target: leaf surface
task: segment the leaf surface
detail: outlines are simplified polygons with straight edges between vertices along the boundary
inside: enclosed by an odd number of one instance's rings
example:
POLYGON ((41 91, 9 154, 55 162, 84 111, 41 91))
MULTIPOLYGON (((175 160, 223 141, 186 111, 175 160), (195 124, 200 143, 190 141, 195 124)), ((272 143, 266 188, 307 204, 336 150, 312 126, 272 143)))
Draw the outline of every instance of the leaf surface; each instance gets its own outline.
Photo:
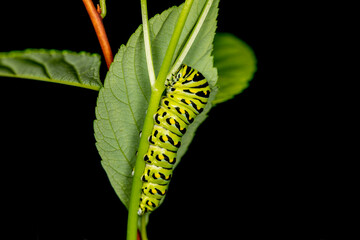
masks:
MULTIPOLYGON (((96 118, 94 125, 96 144, 102 159, 102 164, 115 191, 124 205, 128 207, 131 190, 133 168, 135 164, 136 154, 140 139, 139 134, 142 128, 150 98, 151 92, 146 62, 143 37, 142 26, 139 26, 126 45, 122 45, 117 53, 106 77, 104 87, 100 90, 96 110, 96 118)), ((211 56, 212 44, 215 33, 218 0, 215 0, 198 36, 184 61, 184 63, 199 70, 209 80, 211 87, 215 86, 217 79, 217 72, 213 65, 213 60, 211 56)), ((171 8, 149 20, 150 33, 155 74, 158 74, 182 6, 171 8)), ((178 54, 194 26, 204 6, 205 0, 200 0, 194 2, 178 44, 176 54, 178 54)), ((183 143, 178 153, 178 160, 184 154, 194 135, 196 128, 205 118, 210 107, 210 103, 203 114, 198 117, 188 130, 183 139, 183 143)))
POLYGON ((22 51, 15 51, 4 53, 0 53, 0 76, 8 77, 21 78, 44 81, 69 85, 96 90, 99 90, 102 86, 99 75, 100 63, 100 56, 97 54, 92 54, 84 52, 78 53, 67 51, 63 51, 39 49, 29 49, 22 51))
POLYGON ((244 42, 233 35, 228 33, 217 33, 214 42, 214 49, 213 53, 214 57, 214 64, 217 68, 219 77, 218 84, 219 89, 213 104, 217 104, 232 99, 236 95, 240 93, 246 88, 247 88, 256 70, 256 59, 253 50, 244 42))

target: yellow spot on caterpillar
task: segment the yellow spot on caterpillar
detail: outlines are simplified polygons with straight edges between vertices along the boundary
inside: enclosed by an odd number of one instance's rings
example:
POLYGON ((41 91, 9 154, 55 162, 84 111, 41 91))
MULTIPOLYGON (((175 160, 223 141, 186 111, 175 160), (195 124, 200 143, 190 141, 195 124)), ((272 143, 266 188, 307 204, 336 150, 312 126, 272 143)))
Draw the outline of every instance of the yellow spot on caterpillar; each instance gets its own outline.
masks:
POLYGON ((191 101, 187 99, 184 101, 188 104, 192 103, 191 102, 191 101))
POLYGON ((184 130, 184 128, 180 127, 180 131, 184 130))
POLYGON ((190 115, 188 119, 191 120, 192 118, 190 115))
POLYGON ((155 173, 155 178, 160 178, 161 177, 159 173, 155 173))
POLYGON ((202 108, 199 106, 197 106, 197 109, 200 110, 202 108))
POLYGON ((169 121, 171 125, 174 125, 175 124, 175 120, 171 118, 169 121))
POLYGON ((162 160, 164 159, 164 156, 161 154, 159 154, 159 159, 162 160))
POLYGON ((197 73, 196 76, 199 76, 199 73, 197 73))
POLYGON ((153 206, 153 203, 149 201, 148 204, 149 206, 153 206))
POLYGON ((157 192, 155 189, 153 189, 150 191, 154 194, 158 193, 157 192))
POLYGON ((204 95, 207 95, 207 91, 203 91, 204 95))
POLYGON ((174 162, 174 159, 170 159, 169 161, 170 163, 174 162))
POLYGON ((168 141, 168 137, 165 135, 164 137, 163 135, 163 140, 164 142, 168 141))
POLYGON ((194 89, 190 89, 188 90, 192 93, 196 93, 198 91, 194 89))
POLYGON ((179 110, 181 114, 184 114, 186 112, 184 110, 180 108, 179 110))

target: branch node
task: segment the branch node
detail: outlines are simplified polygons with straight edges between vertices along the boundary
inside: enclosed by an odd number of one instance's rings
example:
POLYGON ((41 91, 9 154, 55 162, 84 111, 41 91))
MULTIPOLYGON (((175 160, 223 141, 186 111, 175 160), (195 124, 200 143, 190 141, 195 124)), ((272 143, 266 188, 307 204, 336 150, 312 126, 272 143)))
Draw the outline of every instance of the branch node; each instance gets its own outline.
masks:
POLYGON ((101 5, 97 4, 97 11, 100 16, 101 16, 102 11, 100 6, 101 5))

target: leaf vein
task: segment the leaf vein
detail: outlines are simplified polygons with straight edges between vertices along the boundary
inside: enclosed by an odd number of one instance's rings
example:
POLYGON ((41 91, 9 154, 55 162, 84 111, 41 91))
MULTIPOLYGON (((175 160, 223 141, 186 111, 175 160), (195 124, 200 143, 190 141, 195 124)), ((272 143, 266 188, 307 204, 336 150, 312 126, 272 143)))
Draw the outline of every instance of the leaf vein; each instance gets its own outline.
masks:
POLYGON ((138 131, 140 131, 140 128, 139 127, 133 111, 133 109, 130 103, 129 95, 128 91, 128 87, 125 80, 124 69, 124 67, 122 63, 121 62, 122 72, 123 77, 122 77, 124 84, 125 90, 125 94, 128 101, 129 110, 130 110, 132 118, 133 118, 135 125, 138 131))
MULTIPOLYGON (((123 151, 117 138, 116 137, 116 136, 114 136, 114 138, 117 144, 120 151, 129 165, 130 167, 131 165, 131 164, 125 153, 123 151)), ((115 132, 114 128, 113 127, 112 122, 109 118, 108 121, 113 134, 115 135, 115 132)), ((109 112, 106 101, 105 102, 103 97, 103 99, 106 112, 107 110, 107 112, 109 116, 109 112)))
MULTIPOLYGON (((134 74, 138 85, 141 91, 141 92, 145 99, 148 106, 148 103, 149 101, 143 89, 142 88, 137 75, 138 75, 137 73, 135 62, 137 61, 134 61, 134 74)), ((136 56, 136 53, 137 49, 135 46, 134 51, 134 56, 136 56)), ((140 41, 140 38, 138 38, 137 43, 140 41)))

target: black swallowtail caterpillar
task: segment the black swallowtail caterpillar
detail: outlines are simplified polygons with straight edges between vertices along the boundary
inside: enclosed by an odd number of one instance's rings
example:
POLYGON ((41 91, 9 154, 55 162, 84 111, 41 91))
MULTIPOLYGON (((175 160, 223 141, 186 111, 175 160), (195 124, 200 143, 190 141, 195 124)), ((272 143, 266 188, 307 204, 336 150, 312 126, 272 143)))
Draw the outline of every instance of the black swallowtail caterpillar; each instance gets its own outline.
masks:
POLYGON ((166 194, 171 177, 172 177, 173 167, 176 161, 177 151, 181 144, 181 139, 187 128, 194 120, 196 116, 202 112, 208 100, 210 93, 210 87, 208 82, 200 72, 184 64, 183 64, 172 77, 165 82, 166 94, 162 99, 159 107, 157 111, 154 115, 154 126, 151 134, 148 140, 150 145, 147 152, 144 157, 146 164, 144 172, 141 178, 143 182, 142 187, 142 191, 138 213, 140 215, 145 213, 154 211, 160 204, 166 194))

